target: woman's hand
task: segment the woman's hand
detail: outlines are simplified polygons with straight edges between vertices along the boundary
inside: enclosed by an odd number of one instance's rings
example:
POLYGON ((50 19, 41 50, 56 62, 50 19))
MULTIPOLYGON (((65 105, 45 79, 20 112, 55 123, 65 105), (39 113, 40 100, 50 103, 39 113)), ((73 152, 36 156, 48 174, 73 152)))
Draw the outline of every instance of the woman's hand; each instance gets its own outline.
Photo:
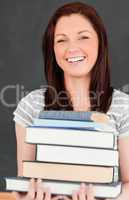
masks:
POLYGON ((74 191, 72 194, 72 200, 97 200, 94 196, 93 186, 91 185, 88 186, 83 183, 82 183, 80 187, 79 191, 74 191))
POLYGON ((20 192, 22 193, 18 192, 13 192, 13 196, 14 195, 16 200, 72 200, 66 196, 62 195, 55 195, 53 198, 52 196, 49 188, 44 188, 43 185, 42 181, 39 178, 37 182, 37 184, 34 179, 31 179, 29 185, 29 191, 26 193, 20 192))
MULTIPOLYGON (((52 196, 49 188, 44 188, 41 180, 39 178, 37 182, 37 184, 34 179, 31 179, 29 185, 29 191, 26 193, 13 192, 14 196, 15 196, 16 200, 62 200, 71 200, 69 197, 62 195, 57 195, 53 197, 52 196)), ((79 191, 74 191, 72 194, 72 200, 97 200, 98 199, 95 199, 92 185, 90 185, 88 186, 82 183, 80 187, 79 191)))
POLYGON ((13 196, 14 195, 16 200, 50 200, 51 198, 51 194, 49 188, 44 188, 42 183, 40 179, 38 179, 37 184, 34 179, 31 179, 29 185, 29 191, 26 193, 20 192, 22 193, 18 192, 13 192, 13 196))

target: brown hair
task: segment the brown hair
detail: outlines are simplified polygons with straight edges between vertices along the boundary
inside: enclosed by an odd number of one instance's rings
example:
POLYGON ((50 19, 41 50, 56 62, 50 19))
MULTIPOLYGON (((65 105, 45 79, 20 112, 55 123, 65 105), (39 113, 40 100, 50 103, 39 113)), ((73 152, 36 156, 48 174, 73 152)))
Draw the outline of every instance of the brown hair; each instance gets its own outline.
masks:
POLYGON ((64 16, 68 16, 72 14, 81 14, 90 21, 98 36, 99 42, 99 48, 98 57, 96 62, 92 70, 91 77, 90 88, 90 96, 91 110, 95 110, 103 112, 107 112, 111 103, 113 89, 110 85, 110 68, 109 64, 108 45, 107 37, 106 33, 105 28, 101 19, 94 8, 84 3, 78 2, 68 3, 57 9, 53 16, 51 18, 49 22, 43 37, 43 41, 42 46, 44 60, 45 74, 48 85, 48 87, 45 93, 45 110, 73 110, 68 93, 65 88, 63 72, 58 65, 55 58, 54 49, 54 36, 55 28, 56 24, 60 17, 64 16))

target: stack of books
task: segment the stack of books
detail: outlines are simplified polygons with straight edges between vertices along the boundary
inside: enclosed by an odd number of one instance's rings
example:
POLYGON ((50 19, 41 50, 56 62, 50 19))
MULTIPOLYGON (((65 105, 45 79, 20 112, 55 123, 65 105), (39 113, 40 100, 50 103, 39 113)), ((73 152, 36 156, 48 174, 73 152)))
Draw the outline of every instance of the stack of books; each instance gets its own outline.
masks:
MULTIPOLYGON (((80 182, 91 183, 94 185, 95 197, 102 198, 116 198, 120 194, 121 190, 121 184, 119 181, 119 156, 117 148, 117 137, 115 133, 116 132, 115 128, 111 126, 110 122, 107 115, 102 113, 94 112, 86 112, 64 111, 45 111, 39 114, 39 118, 35 118, 33 125, 27 128, 26 133, 26 138, 25 142, 32 144, 36 144, 36 156, 35 161, 23 161, 23 176, 27 178, 42 178, 45 186, 50 186, 52 193, 56 194, 60 194, 71 195, 73 190, 79 189, 80 182)), ((24 180, 24 187, 21 187, 23 191, 27 190, 28 184, 28 179, 14 179, 6 178, 6 184, 9 190, 9 185, 13 185, 13 181, 17 181, 17 186, 24 180)))

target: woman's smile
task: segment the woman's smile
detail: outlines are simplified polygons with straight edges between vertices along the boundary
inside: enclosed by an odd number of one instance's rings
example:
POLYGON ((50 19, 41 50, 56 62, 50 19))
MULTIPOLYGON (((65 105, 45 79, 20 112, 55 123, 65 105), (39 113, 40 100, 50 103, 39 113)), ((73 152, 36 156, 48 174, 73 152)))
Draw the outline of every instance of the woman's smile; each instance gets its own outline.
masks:
POLYGON ((87 58, 84 56, 75 56, 77 57, 66 58, 67 62, 70 63, 79 63, 85 60, 87 58))

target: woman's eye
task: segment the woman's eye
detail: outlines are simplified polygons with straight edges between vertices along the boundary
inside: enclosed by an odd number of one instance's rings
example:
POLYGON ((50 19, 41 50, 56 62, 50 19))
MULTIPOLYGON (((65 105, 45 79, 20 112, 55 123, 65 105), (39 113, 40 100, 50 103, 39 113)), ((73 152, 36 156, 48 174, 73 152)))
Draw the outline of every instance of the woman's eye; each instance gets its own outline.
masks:
POLYGON ((83 36, 79 39, 89 39, 89 37, 87 36, 83 36))
POLYGON ((65 42, 67 40, 60 39, 62 40, 58 40, 57 43, 65 42))

